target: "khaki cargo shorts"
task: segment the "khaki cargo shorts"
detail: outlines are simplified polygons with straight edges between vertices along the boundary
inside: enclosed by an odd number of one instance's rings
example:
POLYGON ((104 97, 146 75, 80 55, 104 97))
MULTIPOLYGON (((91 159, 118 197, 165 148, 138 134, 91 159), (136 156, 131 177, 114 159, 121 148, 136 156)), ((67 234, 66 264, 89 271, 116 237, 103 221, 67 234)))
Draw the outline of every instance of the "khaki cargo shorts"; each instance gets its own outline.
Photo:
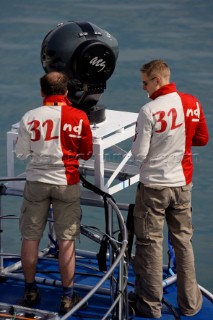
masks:
POLYGON ((24 239, 33 240, 40 240, 43 234, 48 219, 53 220, 55 233, 57 240, 74 240, 80 237, 80 223, 81 219, 80 194, 80 184, 70 185, 56 185, 39 182, 26 181, 24 192, 24 197, 22 205, 19 225, 21 234, 24 239), (52 210, 49 208, 52 204, 52 210))

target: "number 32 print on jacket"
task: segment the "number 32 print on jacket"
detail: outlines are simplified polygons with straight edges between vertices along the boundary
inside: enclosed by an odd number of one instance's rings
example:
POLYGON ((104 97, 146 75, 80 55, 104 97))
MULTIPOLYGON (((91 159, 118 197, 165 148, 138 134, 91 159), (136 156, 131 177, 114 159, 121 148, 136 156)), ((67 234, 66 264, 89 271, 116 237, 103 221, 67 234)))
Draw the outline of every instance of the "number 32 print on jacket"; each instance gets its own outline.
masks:
POLYGON ((151 96, 152 101, 143 106, 140 111, 137 120, 135 136, 131 151, 133 155, 140 165, 140 181, 147 185, 164 185, 170 187, 174 187, 186 185, 190 183, 192 179, 193 168, 191 146, 204 146, 208 141, 208 131, 202 107, 199 101, 193 96, 185 93, 177 92, 174 82, 162 87, 151 96))
POLYGON ((78 170, 79 164, 78 159, 88 160, 92 155, 92 135, 89 122, 86 113, 78 109, 74 108, 66 97, 56 95, 45 98, 43 106, 29 111, 22 117, 20 124, 18 138, 16 145, 16 154, 19 159, 25 159, 29 157, 29 161, 26 172, 27 180, 32 181, 38 181, 42 182, 62 185, 79 183, 80 179, 78 170))

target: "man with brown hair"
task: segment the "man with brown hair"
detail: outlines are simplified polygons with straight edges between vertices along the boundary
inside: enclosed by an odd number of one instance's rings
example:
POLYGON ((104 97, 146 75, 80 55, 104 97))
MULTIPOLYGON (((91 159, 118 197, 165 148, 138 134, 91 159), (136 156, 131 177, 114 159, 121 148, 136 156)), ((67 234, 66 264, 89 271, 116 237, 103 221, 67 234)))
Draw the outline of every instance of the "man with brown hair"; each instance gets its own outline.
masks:
POLYGON ((134 260, 135 282, 135 303, 133 303, 136 313, 146 317, 157 318, 161 317, 161 302, 163 293, 162 286, 162 248, 164 219, 166 219, 176 257, 177 285, 177 299, 181 312, 188 317, 198 313, 202 305, 202 296, 196 279, 193 250, 191 240, 193 234, 191 202, 192 176, 193 170, 191 146, 205 146, 208 141, 208 131, 201 103, 194 96, 184 93, 178 92, 174 83, 170 83, 170 69, 166 62, 159 60, 154 60, 142 66, 141 73, 143 88, 148 94, 152 101, 144 105, 141 109, 138 116, 134 141, 131 149, 133 155, 140 165, 140 182, 138 186, 134 211, 134 226, 136 238, 136 251, 134 260))
POLYGON ((40 296, 35 280, 36 267, 38 259, 38 253, 39 243, 46 225, 50 205, 52 205, 54 222, 54 228, 59 248, 59 267, 61 275, 63 290, 60 312, 65 313, 81 300, 73 290, 75 266, 75 239, 79 238, 81 214, 80 201, 80 192, 79 158, 86 160, 92 156, 92 134, 87 116, 84 112, 73 107, 67 96, 68 77, 64 73, 58 72, 51 72, 40 78, 41 92, 43 99, 43 105, 26 113, 21 119, 16 147, 16 154, 19 159, 30 159, 26 171, 26 181, 20 219, 20 229, 22 236, 21 260, 25 279, 25 286, 24 303, 29 306, 35 305, 38 301, 40 296))

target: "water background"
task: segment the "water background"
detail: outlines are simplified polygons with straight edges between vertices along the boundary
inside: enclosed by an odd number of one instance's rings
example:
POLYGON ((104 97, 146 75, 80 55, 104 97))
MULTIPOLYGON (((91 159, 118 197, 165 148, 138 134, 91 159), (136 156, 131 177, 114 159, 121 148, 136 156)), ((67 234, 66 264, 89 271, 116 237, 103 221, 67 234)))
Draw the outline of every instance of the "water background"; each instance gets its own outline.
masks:
MULTIPOLYGON (((147 96, 142 90, 139 70, 142 64, 154 59, 159 58, 166 60, 170 65, 172 72, 172 80, 176 83, 179 90, 193 94, 201 101, 206 116, 211 138, 213 132, 213 21, 212 17, 213 7, 213 0, 160 0, 148 1, 144 0, 130 1, 122 0, 118 1, 74 0, 1 0, 0 21, 0 132, 0 176, 6 176, 6 134, 14 123, 18 122, 25 112, 41 104, 39 81, 40 76, 44 74, 40 61, 40 52, 41 44, 45 35, 59 23, 69 21, 89 21, 108 31, 119 41, 119 55, 114 73, 107 83, 107 87, 100 102, 110 109, 138 112, 140 107, 147 101, 147 96)), ((213 238, 212 234, 213 220, 212 204, 213 194, 213 176, 212 172, 213 154, 213 144, 211 139, 207 147, 193 149, 195 170, 193 182, 193 219, 195 230, 193 241, 198 282, 213 293, 213 284, 212 267, 213 261, 213 238)), ((17 219, 4 222, 4 246, 9 250, 14 252, 20 248, 20 238, 17 219)), ((19 215, 20 198, 4 197, 3 204, 9 214, 19 215)), ((91 225, 99 220, 103 223, 103 215, 95 210, 91 212, 84 211, 84 219, 91 225)), ((130 203, 134 201, 136 185, 117 196, 120 201, 125 200, 130 203)))

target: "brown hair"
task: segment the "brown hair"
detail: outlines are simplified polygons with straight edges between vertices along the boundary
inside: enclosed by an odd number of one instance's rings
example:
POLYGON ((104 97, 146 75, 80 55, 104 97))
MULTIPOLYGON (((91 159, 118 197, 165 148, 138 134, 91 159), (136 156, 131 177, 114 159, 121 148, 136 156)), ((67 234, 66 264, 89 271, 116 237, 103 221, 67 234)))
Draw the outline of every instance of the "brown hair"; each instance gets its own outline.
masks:
POLYGON ((45 96, 54 95, 65 95, 67 91, 69 77, 65 74, 66 73, 53 71, 46 74, 42 77, 40 79, 40 84, 42 92, 45 96))
POLYGON ((170 69, 167 63, 162 60, 153 60, 143 65, 142 66, 140 70, 142 72, 147 73, 145 74, 149 77, 153 77, 159 75, 164 78, 170 78, 170 69))

